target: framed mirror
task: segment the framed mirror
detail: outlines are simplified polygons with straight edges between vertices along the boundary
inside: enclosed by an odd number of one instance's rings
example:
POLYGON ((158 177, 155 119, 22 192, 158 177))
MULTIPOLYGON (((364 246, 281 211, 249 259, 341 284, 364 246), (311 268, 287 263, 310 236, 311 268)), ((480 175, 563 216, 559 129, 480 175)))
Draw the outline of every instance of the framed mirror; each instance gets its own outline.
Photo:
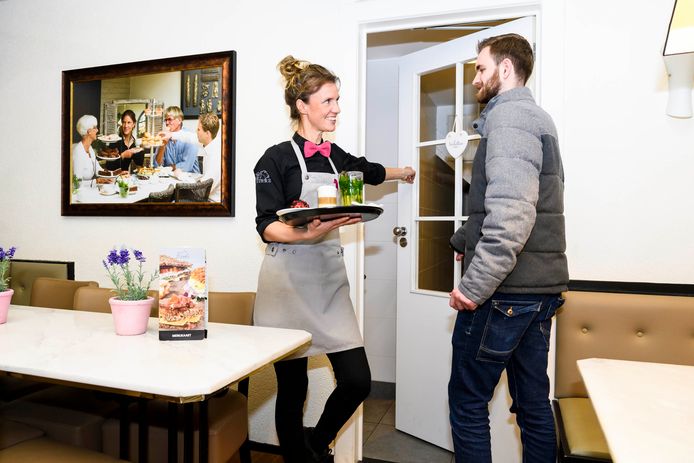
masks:
POLYGON ((235 133, 236 55, 234 51, 213 53, 62 71, 62 122, 61 215, 69 216, 234 216, 235 192, 235 133))

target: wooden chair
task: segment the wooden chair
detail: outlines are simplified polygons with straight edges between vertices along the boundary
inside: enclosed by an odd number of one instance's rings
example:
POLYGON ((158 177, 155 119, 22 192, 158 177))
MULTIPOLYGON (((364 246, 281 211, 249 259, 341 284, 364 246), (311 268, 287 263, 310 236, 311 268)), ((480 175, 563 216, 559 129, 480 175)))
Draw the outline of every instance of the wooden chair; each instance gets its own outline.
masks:
POLYGON ((74 262, 62 261, 28 260, 14 259, 10 263, 9 275, 10 277, 10 288, 14 290, 12 303, 18 305, 29 305, 33 283, 37 277, 47 277, 74 280, 74 262))
POLYGON ((77 289, 84 286, 98 287, 98 283, 94 281, 78 281, 55 278, 39 277, 34 280, 32 287, 30 301, 30 306, 66 309, 73 309, 74 295, 77 289))
POLYGON ((190 183, 180 183, 176 184, 174 198, 176 202, 207 202, 209 199, 209 195, 212 187, 213 179, 210 178, 202 181, 190 183))
MULTIPOLYGON (((114 291, 110 288, 105 288, 84 286, 79 288, 75 291, 73 305, 75 310, 79 310, 95 312, 110 313, 111 311, 109 303, 109 299, 115 295, 114 291)), ((155 290, 149 290, 148 295, 154 298, 154 301, 150 315, 152 317, 156 317, 158 310, 158 292, 155 290)))
POLYGON ((174 196, 175 188, 173 184, 172 184, 162 191, 149 193, 148 202, 162 202, 169 203, 174 200, 174 196))

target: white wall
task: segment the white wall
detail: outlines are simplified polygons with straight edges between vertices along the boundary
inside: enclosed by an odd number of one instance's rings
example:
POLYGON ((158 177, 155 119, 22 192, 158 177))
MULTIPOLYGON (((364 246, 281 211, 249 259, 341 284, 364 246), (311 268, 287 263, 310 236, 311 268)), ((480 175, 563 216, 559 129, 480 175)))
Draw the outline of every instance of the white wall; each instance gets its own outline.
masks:
MULTIPOLYGON (((99 262, 111 246, 123 242, 140 247, 147 256, 156 256, 160 247, 193 245, 207 248, 210 289, 219 291, 254 290, 263 249, 254 229, 253 165, 268 146, 291 136, 276 63, 287 53, 330 66, 342 79, 340 128, 333 139, 353 153, 359 153, 358 87, 359 67, 358 34, 360 23, 516 4, 510 0, 434 0, 427 2, 392 0, 341 0, 329 3, 317 0, 295 2, 246 0, 193 2, 170 0, 164 9, 159 3, 124 0, 118 5, 76 1, 7 0, 0 2, 0 130, 4 138, 0 156, 0 244, 18 246, 17 258, 75 260, 77 279, 96 279, 104 286, 110 285, 99 262), (236 159, 237 201, 235 218, 60 217, 60 168, 61 70, 225 50, 238 50, 236 159), (146 40, 135 34, 141 17, 143 27, 153 18, 161 25, 180 24, 180 37, 174 41, 170 27, 160 27, 161 37, 146 40), (212 12, 192 27, 183 24, 184 19, 200 12, 212 12), (303 25, 320 24, 320 33, 303 25), (134 36, 132 45, 123 41, 134 36)), ((673 1, 667 0, 648 2, 635 9, 628 0, 541 1, 539 71, 542 103, 558 123, 566 174, 566 213, 571 278, 689 283, 694 279, 694 200, 689 190, 694 170, 694 119, 678 120, 665 116, 667 82, 661 52, 673 1)), ((273 441, 270 411, 264 410, 252 420, 251 438, 265 442, 273 441)), ((328 374, 312 383, 311 399, 320 400, 331 385, 328 374)), ((316 420, 310 404, 307 422, 316 420)))

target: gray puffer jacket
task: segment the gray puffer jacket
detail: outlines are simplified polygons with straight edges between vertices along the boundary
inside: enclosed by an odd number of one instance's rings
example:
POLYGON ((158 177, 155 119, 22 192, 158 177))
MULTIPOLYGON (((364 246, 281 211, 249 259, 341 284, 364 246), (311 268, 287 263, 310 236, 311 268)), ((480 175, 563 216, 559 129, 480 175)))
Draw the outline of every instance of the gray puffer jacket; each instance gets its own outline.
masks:
POLYGON ((459 290, 477 304, 483 303, 496 291, 510 293, 555 294, 566 290, 569 277, 566 257, 565 227, 563 209, 564 175, 555 126, 550 116, 536 104, 529 89, 523 86, 499 94, 490 101, 474 125, 482 137, 474 159, 469 197, 470 219, 451 237, 451 247, 464 254, 464 274, 458 286, 459 290))

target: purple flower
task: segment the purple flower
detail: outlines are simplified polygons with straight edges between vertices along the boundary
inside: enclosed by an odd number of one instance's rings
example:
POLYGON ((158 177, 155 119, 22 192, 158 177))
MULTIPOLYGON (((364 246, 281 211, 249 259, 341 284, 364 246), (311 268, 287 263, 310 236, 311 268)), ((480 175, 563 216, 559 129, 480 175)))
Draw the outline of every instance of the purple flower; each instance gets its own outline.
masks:
POLYGON ((146 260, 142 252, 134 248, 130 250, 124 247, 118 249, 114 248, 109 251, 106 259, 102 263, 115 287, 116 297, 122 300, 142 300, 147 298, 147 291, 151 284, 159 273, 155 271, 150 278, 146 278, 143 268, 143 264, 146 260), (137 262, 134 268, 130 268, 131 252, 137 262))
POLYGON ((16 247, 12 246, 14 247, 10 247, 6 252, 1 246, 0 249, 0 261, 9 260, 13 258, 16 250, 16 247))
POLYGON ((139 262, 146 262, 146 258, 144 256, 142 252, 136 249, 133 249, 133 253, 135 257, 135 259, 139 262))

